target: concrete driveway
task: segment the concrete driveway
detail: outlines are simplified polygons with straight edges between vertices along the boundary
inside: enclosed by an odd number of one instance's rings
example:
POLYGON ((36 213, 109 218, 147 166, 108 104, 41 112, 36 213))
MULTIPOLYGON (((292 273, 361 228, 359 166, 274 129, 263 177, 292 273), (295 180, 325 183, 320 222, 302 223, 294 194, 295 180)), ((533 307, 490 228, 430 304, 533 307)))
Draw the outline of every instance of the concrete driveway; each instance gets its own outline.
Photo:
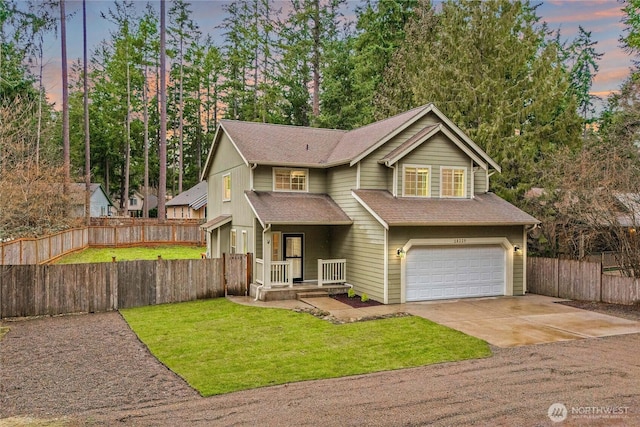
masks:
POLYGON ((482 339, 498 347, 509 347, 635 333, 640 333, 640 322, 638 322, 558 304, 561 299, 531 294, 525 296, 465 299, 433 302, 423 302, 402 304, 402 310, 482 339))

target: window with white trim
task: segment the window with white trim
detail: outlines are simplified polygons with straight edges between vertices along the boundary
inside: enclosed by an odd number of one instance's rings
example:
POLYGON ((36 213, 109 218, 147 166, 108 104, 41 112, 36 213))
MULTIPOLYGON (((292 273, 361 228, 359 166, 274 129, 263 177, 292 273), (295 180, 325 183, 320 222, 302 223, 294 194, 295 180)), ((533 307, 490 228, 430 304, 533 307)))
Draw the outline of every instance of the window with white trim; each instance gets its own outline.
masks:
POLYGON ((243 230, 242 233, 242 247, 241 252, 243 253, 247 253, 248 251, 248 232, 245 230, 243 230))
POLYGON ((235 229, 230 230, 230 252, 231 254, 235 254, 237 250, 237 233, 235 229))
POLYGON ((281 259, 281 248, 280 250, 281 243, 280 245, 281 239, 281 232, 273 232, 272 235, 272 255, 271 260, 274 261, 280 261, 281 259))
POLYGON ((308 191, 308 169, 273 168, 273 173, 274 191, 295 191, 304 192, 308 191))
POLYGON ((440 184, 441 197, 451 197, 455 198, 466 197, 466 178, 467 168, 455 168, 441 167, 441 186, 440 184))
POLYGON ((403 165, 403 196, 410 197, 430 197, 430 166, 408 165, 403 165))
POLYGON ((230 201, 231 199, 231 178, 230 174, 227 174, 223 176, 223 201, 230 201))

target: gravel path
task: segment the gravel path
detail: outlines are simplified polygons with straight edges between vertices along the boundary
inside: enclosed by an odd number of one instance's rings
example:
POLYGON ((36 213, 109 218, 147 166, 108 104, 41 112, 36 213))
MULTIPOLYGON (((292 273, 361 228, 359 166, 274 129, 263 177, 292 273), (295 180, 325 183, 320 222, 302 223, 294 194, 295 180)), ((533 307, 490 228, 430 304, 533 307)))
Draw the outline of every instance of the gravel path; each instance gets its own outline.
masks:
POLYGON ((640 425, 640 334, 505 349, 493 348, 494 356, 490 358, 328 380, 312 381, 245 391, 203 399, 149 354, 117 312, 41 319, 4 323, 12 329, 0 343, 0 417, 25 416, 48 418, 67 416, 62 422, 69 425, 112 425, 116 424, 162 426, 261 425, 391 426, 406 425, 517 425, 521 426, 554 425, 547 416, 549 405, 557 402, 584 412, 587 407, 615 407, 624 412, 615 418, 570 416, 563 425, 640 425))

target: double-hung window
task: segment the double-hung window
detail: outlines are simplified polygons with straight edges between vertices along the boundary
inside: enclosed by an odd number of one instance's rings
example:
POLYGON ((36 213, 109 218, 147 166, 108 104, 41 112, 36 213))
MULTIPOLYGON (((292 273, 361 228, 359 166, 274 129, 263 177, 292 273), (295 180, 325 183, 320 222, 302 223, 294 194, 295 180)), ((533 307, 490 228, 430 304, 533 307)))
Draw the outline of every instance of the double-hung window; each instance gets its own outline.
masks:
POLYGON ((410 197, 430 197, 430 166, 404 165, 404 175, 403 196, 410 197))
POLYGON ((274 191, 293 191, 304 192, 308 191, 308 169, 274 168, 273 177, 274 187, 274 191))
POLYGON ((227 174, 223 176, 223 189, 222 187, 223 195, 223 201, 230 201, 231 199, 231 174, 227 174))
POLYGON ((237 231, 233 228, 230 232, 230 253, 234 255, 237 251, 237 231))
POLYGON ((441 167, 441 197, 448 197, 459 198, 466 197, 466 176, 467 168, 457 168, 441 167))

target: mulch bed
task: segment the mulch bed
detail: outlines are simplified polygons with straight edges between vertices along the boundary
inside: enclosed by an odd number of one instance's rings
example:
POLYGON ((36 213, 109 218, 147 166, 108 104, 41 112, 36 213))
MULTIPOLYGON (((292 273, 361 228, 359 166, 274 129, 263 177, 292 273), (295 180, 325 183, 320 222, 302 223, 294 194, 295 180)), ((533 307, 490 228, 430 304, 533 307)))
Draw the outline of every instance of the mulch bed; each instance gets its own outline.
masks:
POLYGON ((381 305, 379 302, 371 300, 365 301, 367 302, 362 302, 360 296, 356 296, 350 299, 346 294, 338 294, 330 296, 337 300, 354 308, 360 308, 381 305))
POLYGON ((563 301, 558 303, 582 309, 624 318, 629 320, 640 321, 640 304, 628 305, 613 304, 609 303, 585 301, 563 301))

